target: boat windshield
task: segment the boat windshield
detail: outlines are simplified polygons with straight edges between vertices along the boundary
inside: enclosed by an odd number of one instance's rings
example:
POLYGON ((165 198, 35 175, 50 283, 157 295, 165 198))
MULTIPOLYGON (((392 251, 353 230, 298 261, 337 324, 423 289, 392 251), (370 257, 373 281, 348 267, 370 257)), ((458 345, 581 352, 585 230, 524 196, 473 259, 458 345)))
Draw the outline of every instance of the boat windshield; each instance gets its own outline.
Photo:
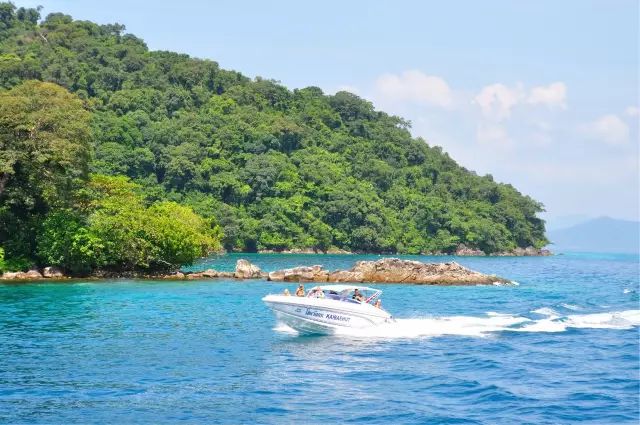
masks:
POLYGON ((335 288, 335 289, 324 287, 314 287, 308 292, 307 297, 316 298, 324 298, 348 302, 359 303, 370 303, 372 304, 378 299, 382 292, 371 288, 335 288))

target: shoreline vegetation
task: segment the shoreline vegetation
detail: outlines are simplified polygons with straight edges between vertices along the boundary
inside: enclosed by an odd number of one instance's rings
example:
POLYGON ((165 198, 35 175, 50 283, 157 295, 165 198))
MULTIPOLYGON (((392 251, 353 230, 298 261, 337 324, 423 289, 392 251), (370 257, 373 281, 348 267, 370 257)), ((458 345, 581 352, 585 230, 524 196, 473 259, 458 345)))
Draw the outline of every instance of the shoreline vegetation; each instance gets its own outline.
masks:
MULTIPOLYGON (((389 257, 374 261, 358 261, 351 269, 328 271, 322 265, 300 266, 268 272, 264 272, 257 266, 244 259, 238 259, 234 272, 220 271, 212 269, 201 271, 152 274, 141 272, 118 272, 100 271, 88 277, 91 279, 102 279, 125 278, 164 280, 186 280, 229 279, 260 279, 277 282, 354 283, 416 284, 421 285, 492 285, 513 284, 509 280, 498 276, 484 274, 464 267, 455 262, 437 263, 426 263, 389 257)), ((34 281, 46 279, 60 281, 71 279, 59 269, 52 267, 46 267, 41 274, 37 269, 26 272, 8 272, 0 276, 0 281, 34 281)))
MULTIPOLYGON (((552 251, 545 248, 535 248, 531 246, 524 248, 517 248, 507 251, 488 253, 481 250, 467 247, 461 243, 454 252, 447 253, 441 252, 421 252, 416 255, 433 256, 478 256, 501 257, 539 256, 549 256, 553 255, 552 251)), ((355 252, 339 249, 330 249, 326 251, 322 251, 308 248, 299 249, 294 247, 293 249, 279 251, 275 250, 261 250, 256 253, 261 254, 317 254, 334 255, 339 254, 344 255, 365 254, 384 254, 386 253, 368 252, 355 252)), ((402 253, 392 253, 388 255, 401 254, 402 253)))
POLYGON ((215 252, 362 252, 382 254, 540 255, 547 242, 544 221, 537 216, 545 207, 509 184, 496 182, 491 175, 481 176, 457 164, 442 148, 410 135, 411 122, 375 109, 372 103, 344 90, 329 96, 316 86, 290 90, 274 80, 247 77, 238 72, 219 68, 218 63, 168 51, 150 51, 142 39, 127 33, 120 24, 100 25, 55 12, 42 19, 38 9, 20 8, 0 0, 0 273, 54 267, 74 276, 93 275, 104 269, 120 273, 169 273, 215 252))

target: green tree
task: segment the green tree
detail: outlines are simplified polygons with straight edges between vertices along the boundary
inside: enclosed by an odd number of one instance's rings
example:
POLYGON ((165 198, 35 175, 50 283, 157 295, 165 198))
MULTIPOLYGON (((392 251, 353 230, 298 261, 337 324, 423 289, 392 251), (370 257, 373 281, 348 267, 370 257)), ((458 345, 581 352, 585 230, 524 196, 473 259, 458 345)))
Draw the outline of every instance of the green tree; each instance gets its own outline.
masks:
POLYGON ((86 274, 96 269, 119 270, 177 270, 181 265, 189 264, 198 258, 220 250, 222 234, 218 226, 196 214, 191 208, 171 202, 160 202, 147 207, 142 196, 141 188, 124 177, 113 177, 94 175, 76 210, 58 210, 49 214, 42 224, 38 240, 38 254, 42 262, 63 267, 77 274, 86 274))
MULTIPOLYGON (((123 25, 100 25, 54 12, 38 23, 38 10, 17 9, 12 4, 0 2, 0 177, 0 244, 5 248, 8 259, 23 258, 22 264, 34 259, 36 235, 45 220, 53 226, 56 210, 68 210, 77 215, 76 246, 85 255, 78 263, 97 267, 154 267, 153 260, 168 261, 158 253, 159 243, 142 240, 146 227, 139 215, 149 214, 149 204, 168 201, 193 207, 206 220, 214 219, 224 229, 223 245, 230 250, 339 247, 359 251, 392 252, 455 251, 460 243, 489 252, 546 244, 542 205, 509 186, 461 167, 440 148, 410 135, 410 122, 375 109, 372 103, 346 91, 327 96, 316 86, 291 91, 277 82, 260 78, 250 79, 237 72, 221 69, 217 63, 173 52, 149 51, 143 40, 125 32, 123 25), (81 195, 90 143, 96 157, 88 166, 93 173, 129 177, 138 185, 121 193, 132 205, 107 203, 86 208, 81 195), (128 192, 138 193, 142 200, 127 199, 128 192), (118 249, 130 250, 130 255, 116 253, 118 249), (81 201, 70 202, 76 193, 81 201), (110 236, 109 225, 117 228, 110 236)), ((98 177, 83 191, 94 192, 98 177)), ((183 258, 177 250, 172 258, 183 258)))
POLYGON ((50 201, 59 196, 64 196, 74 178, 81 178, 86 176, 90 147, 89 115, 78 98, 55 84, 32 81, 28 81, 0 95, 0 196, 18 187, 25 195, 32 197, 43 197, 50 201))
POLYGON ((164 202, 153 205, 148 209, 146 227, 146 232, 151 243, 158 248, 156 257, 151 260, 152 263, 172 269, 178 268, 182 265, 192 263, 194 259, 206 256, 221 249, 221 232, 219 227, 215 226, 195 213, 191 208, 171 202, 164 202))
POLYGON ((86 178, 90 151, 89 113, 85 110, 82 101, 61 87, 54 84, 35 81, 27 81, 5 92, 0 92, 0 242, 6 247, 9 257, 31 256, 35 247, 35 231, 40 220, 52 208, 68 206, 73 192, 86 178))
POLYGON ((5 271, 6 270, 6 266, 4 249, 1 246, 0 249, 0 273, 5 271))

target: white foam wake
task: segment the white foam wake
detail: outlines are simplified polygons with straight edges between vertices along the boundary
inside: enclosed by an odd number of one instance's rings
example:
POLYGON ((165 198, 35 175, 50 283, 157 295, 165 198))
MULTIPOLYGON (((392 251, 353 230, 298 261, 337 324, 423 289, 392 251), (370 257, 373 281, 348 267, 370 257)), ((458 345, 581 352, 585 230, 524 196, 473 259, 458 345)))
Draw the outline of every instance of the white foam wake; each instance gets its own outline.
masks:
POLYGON ((296 330, 285 324, 280 322, 279 321, 273 329, 275 331, 283 333, 292 334, 294 335, 299 333, 296 330))
POLYGON ((549 308, 541 308, 531 312, 545 317, 535 319, 516 315, 502 314, 491 312, 487 313, 485 317, 467 316, 453 316, 426 318, 398 319, 394 322, 374 327, 363 329, 344 328, 337 331, 338 335, 344 335, 371 338, 407 338, 430 337, 449 335, 484 337, 500 332, 563 332, 571 328, 612 329, 630 329, 640 325, 640 310, 633 310, 588 314, 575 314, 564 316, 549 308))

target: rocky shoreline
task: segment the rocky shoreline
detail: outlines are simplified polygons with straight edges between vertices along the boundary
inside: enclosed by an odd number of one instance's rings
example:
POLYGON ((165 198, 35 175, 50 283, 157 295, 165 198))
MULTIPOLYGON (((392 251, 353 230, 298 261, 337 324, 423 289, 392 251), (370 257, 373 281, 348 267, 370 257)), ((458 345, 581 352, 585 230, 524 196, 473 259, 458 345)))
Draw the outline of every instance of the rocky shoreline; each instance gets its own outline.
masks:
POLYGON ((426 263, 395 258, 384 258, 376 261, 359 261, 350 270, 342 270, 328 271, 319 265, 298 267, 276 271, 268 273, 268 280, 274 281, 297 282, 362 283, 369 283, 435 285, 477 285, 510 284, 509 280, 498 276, 485 274, 466 268, 455 262, 437 263, 426 263))
MULTIPOLYGON (((436 252, 423 252, 419 255, 432 256, 477 256, 500 257, 544 256, 550 256, 554 254, 549 250, 544 248, 536 248, 532 246, 524 248, 519 247, 509 251, 505 251, 489 254, 479 249, 470 248, 463 244, 459 244, 454 252, 450 253, 436 252)), ((366 252, 353 252, 337 248, 332 248, 326 251, 318 250, 310 248, 295 248, 288 250, 259 250, 258 253, 263 254, 343 254, 347 255, 360 254, 371 254, 366 252)))
MULTIPOLYGON (((233 279, 261 279, 277 282, 356 283, 373 283, 435 285, 484 285, 507 284, 512 282, 502 277, 485 274, 466 268, 455 262, 437 263, 426 263, 395 258, 385 258, 375 261, 359 261, 349 270, 325 270, 322 265, 302 266, 274 271, 268 273, 263 271, 257 266, 244 259, 238 259, 234 272, 210 270, 192 272, 180 272, 160 274, 154 274, 139 272, 115 272, 101 271, 93 274, 89 279, 128 278, 171 280, 233 279)), ((0 280, 28 281, 68 279, 59 268, 47 267, 43 271, 33 270, 27 272, 3 273, 0 280)))

